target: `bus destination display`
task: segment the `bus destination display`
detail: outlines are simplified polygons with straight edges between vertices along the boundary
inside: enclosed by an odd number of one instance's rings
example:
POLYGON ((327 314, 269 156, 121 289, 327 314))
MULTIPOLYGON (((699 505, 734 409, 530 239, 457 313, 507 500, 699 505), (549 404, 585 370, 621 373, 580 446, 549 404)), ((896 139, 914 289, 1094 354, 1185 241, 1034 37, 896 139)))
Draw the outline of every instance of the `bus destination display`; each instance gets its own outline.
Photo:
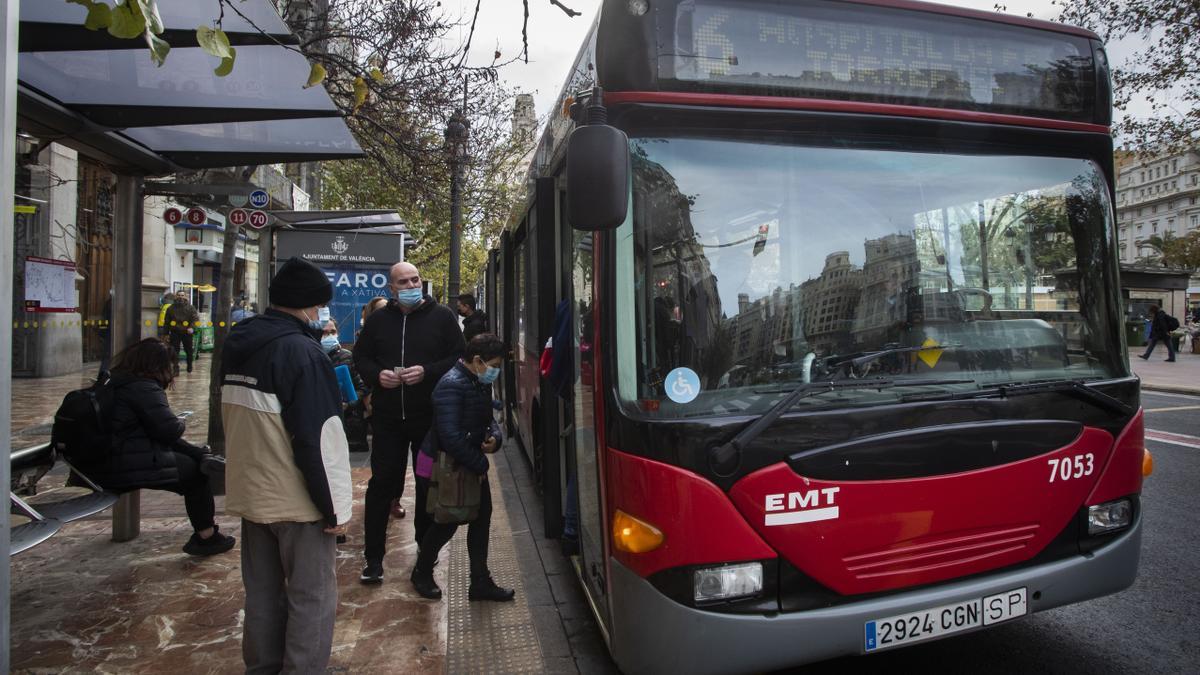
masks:
POLYGON ((748 93, 859 100, 1036 115, 1050 113, 1057 118, 1091 122, 1095 98, 1094 62, 1087 38, 955 17, 933 17, 898 9, 815 1, 786 6, 706 0, 686 1, 679 3, 675 17, 673 53, 660 61, 662 76, 699 89, 744 90, 748 93))

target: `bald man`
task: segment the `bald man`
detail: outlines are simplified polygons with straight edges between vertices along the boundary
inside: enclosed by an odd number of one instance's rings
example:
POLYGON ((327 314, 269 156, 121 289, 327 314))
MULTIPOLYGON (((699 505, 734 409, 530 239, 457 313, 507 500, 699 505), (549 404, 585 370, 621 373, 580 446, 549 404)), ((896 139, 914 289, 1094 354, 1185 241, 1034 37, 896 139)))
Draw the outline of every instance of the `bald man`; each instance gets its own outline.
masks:
MULTIPOLYGON (((371 458, 372 475, 368 484, 365 507, 365 565, 359 580, 365 584, 381 584, 391 501, 402 495, 409 457, 415 457, 432 421, 431 393, 437 382, 461 357, 466 346, 454 312, 423 293, 419 271, 413 264, 401 262, 391 268, 388 282, 392 297, 386 306, 368 316, 353 351, 354 363, 359 374, 372 390, 372 418, 373 444, 371 458)), ((419 480, 414 522, 418 544, 431 522, 423 503, 422 484, 419 480)))

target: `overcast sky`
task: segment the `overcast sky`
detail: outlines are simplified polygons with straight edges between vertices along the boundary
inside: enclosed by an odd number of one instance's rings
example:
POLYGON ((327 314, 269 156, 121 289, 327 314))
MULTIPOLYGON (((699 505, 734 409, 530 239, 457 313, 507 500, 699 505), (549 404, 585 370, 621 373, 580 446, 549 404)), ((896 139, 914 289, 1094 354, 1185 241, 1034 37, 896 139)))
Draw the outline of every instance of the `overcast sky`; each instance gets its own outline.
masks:
MULTIPOLYGON (((599 8, 602 0, 560 0, 564 4, 582 14, 572 19, 548 0, 530 0, 529 35, 529 63, 514 63, 505 67, 501 75, 512 87, 534 95, 537 113, 540 119, 554 103, 585 35, 599 8)), ((487 0, 482 3, 472 49, 472 61, 490 61, 493 52, 498 49, 505 60, 518 54, 521 48, 522 0, 487 0)), ((1036 18, 1051 19, 1058 13, 1049 0, 1007 0, 1008 13, 1022 15, 1031 11, 1036 18)), ((995 0, 948 0, 942 3, 994 12, 995 0)), ((1135 45, 1109 45, 1110 57, 1114 63, 1121 63, 1135 45)), ((460 7, 464 16, 474 9, 475 0, 441 0, 452 12, 460 7)), ((464 27, 461 34, 464 39, 468 30, 464 27)))

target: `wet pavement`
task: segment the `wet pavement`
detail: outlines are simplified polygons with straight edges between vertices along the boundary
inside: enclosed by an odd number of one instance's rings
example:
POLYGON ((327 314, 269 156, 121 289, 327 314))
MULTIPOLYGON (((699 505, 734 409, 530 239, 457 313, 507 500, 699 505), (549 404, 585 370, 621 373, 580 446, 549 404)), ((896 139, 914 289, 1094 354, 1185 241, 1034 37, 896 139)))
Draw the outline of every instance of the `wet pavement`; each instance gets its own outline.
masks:
MULTIPOLYGON (((69 524, 47 541, 11 559, 11 664, 13 673, 140 672, 228 673, 241 671, 242 588, 239 549, 208 558, 193 558, 180 550, 191 533, 180 496, 160 491, 142 490, 141 535, 131 542, 112 543, 109 511, 69 524)), ((435 603, 417 597, 407 578, 417 555, 409 519, 391 522, 383 585, 361 586, 363 499, 370 474, 366 453, 352 455, 355 504, 347 543, 339 545, 337 564, 339 603, 330 673, 544 672, 542 652, 522 581, 504 494, 512 484, 493 467, 491 479, 495 495, 490 561, 497 582, 518 588, 517 602, 504 604, 466 602, 467 562, 464 527, 451 542, 434 573, 447 598, 435 603)), ((13 382, 14 448, 48 439, 50 417, 66 391, 89 384, 94 368, 77 375, 13 382)), ((187 437, 203 443, 207 416, 208 356, 204 357, 193 374, 183 373, 168 395, 174 410, 194 410, 187 437)), ((239 520, 223 515, 223 498, 217 497, 217 520, 223 532, 240 538, 239 520)), ((41 490, 62 484, 66 474, 60 466, 38 483, 41 490)), ((403 495, 407 511, 414 512, 413 489, 403 495)))

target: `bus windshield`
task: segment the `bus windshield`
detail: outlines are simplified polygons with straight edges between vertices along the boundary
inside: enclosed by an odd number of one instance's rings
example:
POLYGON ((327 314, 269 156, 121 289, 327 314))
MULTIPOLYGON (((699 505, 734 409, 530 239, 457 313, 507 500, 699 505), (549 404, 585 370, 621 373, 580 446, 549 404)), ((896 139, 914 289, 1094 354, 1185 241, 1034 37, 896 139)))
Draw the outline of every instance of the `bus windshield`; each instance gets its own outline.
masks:
POLYGON ((619 395, 639 413, 667 417, 762 413, 798 384, 882 377, 901 386, 831 388, 827 395, 807 396, 797 407, 891 403, 913 394, 938 396, 1006 383, 1114 378, 1128 374, 1121 343, 1109 197, 1102 170, 1089 160, 1032 156, 959 154, 846 145, 807 146, 774 137, 633 138, 633 217, 617 231, 616 327, 619 395))

